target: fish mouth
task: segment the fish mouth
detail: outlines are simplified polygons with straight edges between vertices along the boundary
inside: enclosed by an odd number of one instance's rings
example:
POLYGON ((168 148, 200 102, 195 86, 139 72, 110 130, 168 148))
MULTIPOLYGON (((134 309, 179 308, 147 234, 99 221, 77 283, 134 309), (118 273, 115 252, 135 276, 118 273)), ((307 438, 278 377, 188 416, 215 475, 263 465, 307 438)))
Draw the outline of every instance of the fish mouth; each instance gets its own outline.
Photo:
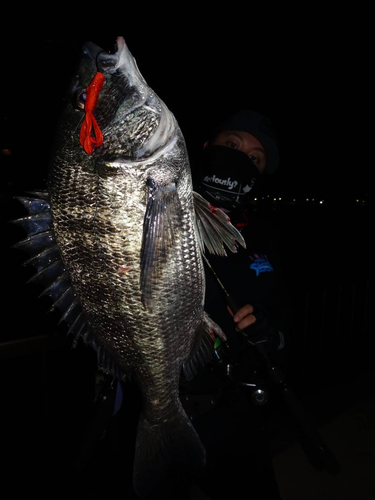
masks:
POLYGON ((128 48, 124 38, 120 36, 116 40, 116 52, 114 53, 107 52, 94 44, 90 48, 91 57, 95 58, 98 71, 105 73, 113 74, 116 72, 121 72, 125 74, 128 80, 130 86, 142 87, 147 85, 138 68, 135 60, 128 48))
MULTIPOLYGON (((89 52, 90 57, 96 61, 97 69, 105 75, 111 76, 122 82, 126 91, 124 93, 125 97, 123 101, 112 118, 110 126, 112 126, 125 118, 139 108, 143 107, 158 120, 158 126, 136 151, 133 151, 134 156, 132 160, 139 161, 152 157, 157 152, 162 150, 175 140, 177 133, 177 123, 174 116, 163 102, 150 88, 139 70, 135 59, 131 53, 125 41, 124 37, 119 36, 116 40, 116 51, 112 53, 103 50, 95 44, 89 43, 86 50, 89 52)), ((103 132, 104 136, 107 127, 104 127, 103 132)))
POLYGON ((86 41, 83 46, 82 49, 83 54, 89 57, 96 65, 97 70, 105 74, 113 74, 117 71, 121 70, 125 73, 130 85, 144 86, 148 87, 138 68, 135 60, 129 50, 125 41, 124 37, 119 36, 116 40, 116 51, 113 53, 105 50, 91 41, 86 41))

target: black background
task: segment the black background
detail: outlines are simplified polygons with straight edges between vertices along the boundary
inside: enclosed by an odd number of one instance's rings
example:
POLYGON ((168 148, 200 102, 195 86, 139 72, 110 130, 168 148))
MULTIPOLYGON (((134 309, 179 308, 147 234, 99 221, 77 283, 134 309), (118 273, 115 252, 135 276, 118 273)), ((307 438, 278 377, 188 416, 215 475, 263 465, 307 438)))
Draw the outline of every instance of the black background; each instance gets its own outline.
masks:
MULTIPOLYGON (((152 11, 145 5, 131 8, 113 4, 100 6, 59 4, 53 14, 44 9, 39 13, 32 7, 4 15, 1 38, 0 121, 0 171, 2 222, 23 213, 11 199, 21 191, 45 187, 50 146, 63 94, 74 68, 79 46, 88 39, 109 50, 113 49, 117 35, 124 37, 146 81, 174 113, 184 134, 193 162, 214 123, 238 108, 251 108, 268 116, 278 130, 280 146, 280 168, 261 188, 262 194, 300 200, 295 206, 267 207, 260 215, 272 223, 279 236, 285 274, 295 307, 294 348, 291 358, 291 383, 296 385, 302 397, 351 377, 369 366, 363 356, 362 345, 370 358, 368 321, 363 345, 340 343, 344 350, 336 351, 338 304, 333 303, 328 319, 336 327, 326 332, 315 313, 321 304, 305 318, 305 293, 318 302, 322 293, 334 294, 349 284, 360 285, 372 270, 370 244, 371 227, 369 210, 372 188, 372 161, 368 83, 370 62, 366 12, 329 11, 326 6, 306 4, 302 7, 276 8, 267 2, 261 5, 227 4, 220 8, 215 4, 203 12, 201 7, 181 4, 152 11), (302 202, 306 197, 329 200, 328 209, 309 208, 302 202), (355 199, 366 200, 366 205, 358 210, 355 199), (330 343, 335 344, 332 350, 318 350, 330 343)), ((13 488, 41 491, 47 483, 45 470, 54 471, 56 484, 71 446, 85 427, 85 414, 92 400, 93 353, 84 350, 72 351, 64 344, 38 348, 38 344, 2 346, 1 378, 5 420, 1 427, 7 434, 6 454, 12 479, 28 470, 29 485, 13 483, 13 488), (55 468, 49 461, 57 460, 55 468)), ((24 257, 8 246, 22 236, 22 232, 4 223, 2 253, 4 283, 2 342, 29 339, 58 330, 56 315, 45 316, 46 301, 37 298, 39 290, 24 284, 32 272, 20 267, 24 257)), ((342 311, 342 331, 346 336, 349 316, 353 319, 357 312, 348 298, 348 308, 342 311)), ((324 410, 328 413, 336 401, 338 409, 344 402, 332 399, 324 410)), ((361 302, 369 300, 368 289, 361 302)))
POLYGON ((271 118, 279 133, 281 162, 279 171, 268 182, 269 189, 280 195, 359 196, 369 189, 367 110, 369 97, 367 93, 369 47, 365 21, 366 15, 305 6, 304 10, 292 9, 277 9, 267 4, 252 7, 236 5, 202 11, 197 7, 161 8, 155 10, 119 7, 108 12, 104 9, 81 9, 80 16, 64 9, 53 15, 46 12, 39 16, 34 9, 20 18, 13 15, 8 18, 8 30, 2 32, 1 125, 1 148, 11 147, 17 161, 10 167, 1 167, 1 178, 36 181, 44 174, 48 160, 48 150, 58 113, 60 100, 74 68, 77 49, 84 40, 89 39, 106 49, 112 50, 117 36, 124 37, 146 81, 166 103, 178 120, 186 139, 192 159, 201 146, 212 126, 225 115, 239 108, 252 108, 271 118))

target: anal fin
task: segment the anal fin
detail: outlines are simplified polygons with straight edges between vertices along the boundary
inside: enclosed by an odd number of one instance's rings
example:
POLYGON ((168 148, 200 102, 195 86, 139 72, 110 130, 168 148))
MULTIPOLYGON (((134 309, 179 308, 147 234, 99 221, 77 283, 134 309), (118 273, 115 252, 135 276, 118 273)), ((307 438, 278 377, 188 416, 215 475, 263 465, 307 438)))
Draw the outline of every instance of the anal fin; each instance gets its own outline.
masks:
POLYGON ((207 313, 204 313, 203 321, 196 335, 195 343, 192 348, 188 359, 184 362, 182 372, 183 375, 186 380, 191 380, 197 374, 200 367, 205 365, 213 360, 215 356, 215 339, 219 338, 226 342, 226 337, 220 326, 211 319, 207 313))

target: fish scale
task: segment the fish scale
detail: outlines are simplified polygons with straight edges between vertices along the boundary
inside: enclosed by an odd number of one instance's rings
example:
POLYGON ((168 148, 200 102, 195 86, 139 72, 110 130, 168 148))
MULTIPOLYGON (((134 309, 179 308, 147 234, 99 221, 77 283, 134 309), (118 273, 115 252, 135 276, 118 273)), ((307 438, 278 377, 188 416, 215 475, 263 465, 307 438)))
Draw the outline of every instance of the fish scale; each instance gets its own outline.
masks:
MULTIPOLYGON (((134 230, 134 225, 139 223, 139 217, 134 217, 131 211, 122 214, 120 219, 121 227, 116 229, 116 212, 114 205, 120 210, 124 205, 124 201, 116 202, 116 196, 108 197, 107 192, 115 194, 120 193, 125 202, 132 197, 128 194, 137 191, 136 186, 119 176, 110 177, 111 183, 103 193, 102 187, 106 179, 94 178, 81 173, 85 178, 79 182, 87 186, 94 185, 101 198, 96 202, 101 208, 88 218, 85 204, 81 205, 64 198, 55 200, 52 196, 52 206, 72 207, 67 211, 71 214, 69 220, 60 220, 58 209, 53 210, 55 225, 59 228, 57 238, 65 262, 75 264, 71 272, 73 283, 89 315, 94 307, 96 311, 92 326, 97 325, 97 339, 104 341, 111 353, 117 356, 120 349, 125 354, 135 350, 129 348, 126 337, 124 346, 111 342, 113 330, 120 330, 130 312, 125 311, 125 317, 119 317, 116 323, 109 328, 106 320, 109 303, 112 310, 116 303, 123 304, 126 297, 134 297, 134 292, 139 286, 139 258, 134 257, 140 253, 141 243, 141 233, 134 230), (130 271, 125 275, 119 275, 118 270, 124 262, 122 251, 125 246, 123 240, 127 238, 133 262, 126 261, 126 265, 130 267, 130 271), (73 219, 79 230, 83 229, 83 243, 77 243, 71 248, 72 233, 79 233, 72 228, 73 219), (77 246, 86 250, 78 256, 75 251, 77 246), (110 220, 106 215, 107 212, 111 214, 110 220), (93 276, 93 269, 99 270, 93 276), (82 274, 89 277, 82 280, 82 274), (102 305, 102 313, 97 312, 102 305), (115 259, 116 253, 121 259, 115 259), (86 234, 91 237, 86 241, 86 234), (102 297, 98 302, 98 295, 102 297), (76 275, 78 280, 75 285, 76 275), (106 275, 110 270, 110 276, 106 275)), ((160 309, 164 312, 158 319, 143 310, 139 310, 139 301, 132 313, 137 329, 141 328, 145 331, 151 331, 149 323, 156 324, 164 323, 167 310, 166 304, 172 303, 175 308, 175 300, 170 301, 170 295, 165 293, 165 281, 160 279, 160 283, 155 283, 154 292, 156 296, 160 295, 160 309)), ((175 275, 181 272, 181 262, 192 262, 189 251, 192 247, 188 241, 184 244, 176 238, 176 247, 181 249, 176 253, 176 257, 181 254, 179 259, 173 261, 173 270, 175 275)), ((165 338, 178 338, 178 328, 184 321, 184 316, 177 306, 178 319, 172 334, 167 329, 165 338)), ((55 190, 59 193, 67 193, 69 186, 64 185, 71 182, 71 176, 64 176, 55 190)), ((175 290, 173 272, 166 269, 164 274, 171 275, 171 289, 175 290)), ((182 272, 180 280, 186 286, 190 268, 187 273, 182 272)), ((70 168, 77 173, 81 167, 74 165, 70 168)), ((182 234, 193 235, 192 226, 189 231, 182 234)), ((195 269, 195 275, 202 274, 201 269, 195 269)), ((191 306, 187 303, 187 310, 191 312, 191 306)), ((194 282, 192 293, 196 287, 194 282)), ((151 356, 151 363, 155 363, 151 356)), ((64 171, 68 168, 65 164, 64 171)), ((174 353, 175 348, 172 343, 174 353)))
POLYGON ((38 192, 19 199, 29 211, 29 216, 16 221, 29 231, 29 237, 17 245, 32 254, 29 262, 37 268, 36 279, 45 281, 45 293, 53 302, 52 308, 59 309, 75 342, 82 340, 97 351, 99 369, 120 380, 130 378, 138 387, 143 402, 137 430, 133 476, 134 488, 139 497, 145 497, 173 473, 178 463, 186 473, 194 473, 205 464, 205 450, 179 399, 180 376, 193 377, 202 363, 212 360, 214 351, 211 331, 225 339, 223 332, 204 312, 205 279, 201 254, 205 247, 217 254, 226 255, 224 244, 233 252, 244 240, 225 215, 193 191, 188 156, 184 139, 174 116, 145 82, 123 39, 118 37, 116 53, 107 53, 89 41, 84 45, 80 64, 65 100, 66 106, 59 121, 48 177, 47 192, 38 192), (83 96, 88 95, 96 74, 104 83, 95 107, 91 102, 90 115, 82 109, 83 96), (95 118, 103 136, 103 144, 84 135, 90 129, 89 116, 95 118), (93 143, 88 152, 81 146, 81 134, 83 143, 93 143))

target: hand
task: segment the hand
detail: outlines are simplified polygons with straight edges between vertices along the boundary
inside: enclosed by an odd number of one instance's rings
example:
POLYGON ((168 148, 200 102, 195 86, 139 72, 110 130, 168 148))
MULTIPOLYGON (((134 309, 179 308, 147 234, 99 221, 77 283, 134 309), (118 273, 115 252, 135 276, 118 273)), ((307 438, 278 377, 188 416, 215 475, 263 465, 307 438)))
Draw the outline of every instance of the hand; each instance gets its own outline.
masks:
POLYGON ((233 313, 229 306, 227 306, 229 312, 233 317, 236 327, 235 326, 236 331, 241 332, 246 338, 251 345, 268 342, 273 339, 277 343, 275 348, 280 349, 280 345, 284 343, 284 337, 279 333, 277 329, 272 326, 264 310, 258 306, 255 307, 250 304, 246 304, 238 310, 236 314, 233 313))
POLYGON ((250 304, 246 304, 238 310, 235 315, 232 311, 229 306, 227 307, 229 312, 233 317, 233 319, 236 324, 236 331, 241 331, 247 327, 255 323, 256 322, 256 318, 253 313, 255 308, 250 304))

